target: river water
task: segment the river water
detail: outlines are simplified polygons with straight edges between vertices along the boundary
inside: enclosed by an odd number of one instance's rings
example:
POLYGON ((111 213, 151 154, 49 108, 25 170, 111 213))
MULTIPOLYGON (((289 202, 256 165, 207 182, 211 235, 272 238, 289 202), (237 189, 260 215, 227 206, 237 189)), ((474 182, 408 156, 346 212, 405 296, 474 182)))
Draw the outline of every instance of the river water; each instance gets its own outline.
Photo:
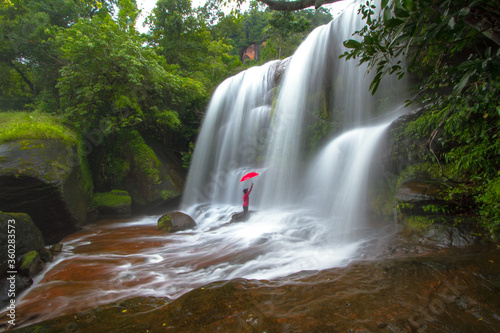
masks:
POLYGON ((317 221, 301 217, 301 212, 253 212, 250 220, 243 223, 229 223, 230 215, 241 208, 228 206, 224 207, 200 207, 201 223, 193 230, 171 234, 157 230, 157 216, 142 217, 130 220, 104 220, 88 226, 83 230, 67 237, 62 241, 63 249, 36 279, 34 285, 19 297, 16 310, 18 325, 32 323, 62 315, 88 310, 104 304, 139 296, 150 296, 174 299, 192 290, 212 282, 237 278, 272 280, 302 271, 315 271, 332 267, 345 266, 354 259, 362 256, 364 247, 376 236, 365 229, 365 236, 357 241, 330 245, 317 230, 317 221))
MULTIPOLYGON (((33 324, 47 328, 46 332, 214 332, 252 332, 256 331, 279 332, 317 331, 322 332, 499 332, 500 315, 500 246, 449 248, 438 245, 424 246, 419 238, 404 236, 395 243, 396 236, 388 231, 381 233, 380 226, 373 225, 378 234, 365 231, 365 239, 356 246, 311 247, 310 242, 292 234, 285 236, 282 230, 266 227, 256 213, 249 222, 232 224, 221 221, 218 226, 201 226, 189 232, 166 234, 156 229, 156 217, 145 217, 128 220, 102 220, 64 239, 63 250, 39 276, 33 287, 22 295, 16 307, 16 328, 33 324), (274 257, 269 255, 271 247, 280 248, 274 257), (295 243, 296 252, 286 243, 295 243)), ((8 319, 2 313, 0 330, 8 319)), ((33 332, 36 326, 30 326, 20 332, 33 332)))

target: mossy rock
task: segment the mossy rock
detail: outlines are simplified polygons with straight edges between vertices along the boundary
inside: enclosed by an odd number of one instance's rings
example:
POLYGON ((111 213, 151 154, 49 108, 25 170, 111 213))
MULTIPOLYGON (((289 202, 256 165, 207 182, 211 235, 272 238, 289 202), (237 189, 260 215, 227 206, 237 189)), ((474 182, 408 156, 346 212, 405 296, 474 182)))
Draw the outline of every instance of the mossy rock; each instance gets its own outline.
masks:
POLYGON ((150 212, 152 207, 159 206, 181 195, 185 179, 185 172, 182 168, 182 164, 179 158, 160 145, 151 140, 147 140, 137 131, 124 131, 116 134, 109 141, 96 149, 96 153, 91 155, 91 162, 93 174, 96 181, 98 191, 103 192, 116 188, 120 188, 128 191, 132 199, 132 209, 137 212, 150 212))
MULTIPOLYGON (((3 230, 0 234, 0 249, 4 254, 8 254, 8 243, 9 225, 15 226, 15 230, 16 262, 21 262, 23 256, 31 252, 39 252, 43 250, 45 245, 44 238, 41 232, 33 222, 29 215, 21 213, 8 213, 0 212, 0 230, 3 230)), ((9 270, 8 259, 7 255, 0 255, 0 274, 2 274, 9 270)))
POLYGON ((164 215, 158 219, 158 229, 167 232, 174 232, 186 230, 196 227, 196 222, 188 215, 184 213, 180 212, 171 212, 173 213, 168 213, 164 215))
POLYGON ((37 139, 53 139, 62 141, 70 145, 74 145, 79 142, 77 134, 62 124, 58 119, 47 114, 39 113, 15 112, 0 112, 0 143, 10 142, 20 140, 27 140, 25 149, 29 149, 30 144, 30 140, 37 139))
POLYGON ((88 168, 88 164, 77 134, 60 124, 57 119, 47 115, 18 113, 9 113, 0 115, 0 119, 6 121, 0 127, 0 193, 0 210, 27 213, 42 232, 48 244, 57 242, 67 235, 77 230, 87 221, 87 211, 93 189, 92 177, 88 168))
POLYGON ((87 210, 92 191, 92 182, 81 156, 79 155, 77 146, 72 146, 61 140, 51 139, 33 139, 31 140, 22 140, 0 144, 0 186, 3 190, 0 194, 0 210, 22 212, 29 214, 42 232, 47 242, 52 243, 58 242, 65 236, 75 231, 87 222, 87 210))
POLYGON ((418 215, 402 215, 401 222, 407 233, 412 234, 418 238, 418 242, 422 244, 433 244, 439 247, 449 247, 453 246, 458 247, 470 246, 478 243, 480 239, 478 235, 479 230, 475 224, 462 217, 451 216, 433 215, 422 216, 418 215))
POLYGON ((97 210, 99 216, 108 216, 127 217, 131 215, 131 209, 132 199, 127 191, 117 190, 113 190, 105 193, 95 193, 91 205, 92 209, 97 210))
POLYGON ((35 225, 29 215, 21 213, 8 213, 0 212, 0 243, 0 251, 5 254, 0 255, 0 308, 6 305, 10 298, 8 296, 6 292, 9 288, 9 283, 7 279, 7 272, 12 271, 19 270, 19 274, 16 275, 15 284, 16 294, 31 285, 31 277, 38 273, 43 264, 39 254, 45 252, 44 243, 44 239, 42 233, 35 225), (15 266, 12 268, 12 262, 9 262, 8 251, 9 238, 8 235, 13 235, 9 231, 9 225, 16 227, 10 230, 15 230, 15 259, 14 257, 15 266), (28 267, 25 271, 21 267, 28 267), (38 260, 34 259, 38 254, 38 260))
POLYGON ((30 251, 22 258, 22 262, 20 268, 20 269, 24 276, 33 277, 43 269, 43 265, 40 254, 36 251, 30 251))

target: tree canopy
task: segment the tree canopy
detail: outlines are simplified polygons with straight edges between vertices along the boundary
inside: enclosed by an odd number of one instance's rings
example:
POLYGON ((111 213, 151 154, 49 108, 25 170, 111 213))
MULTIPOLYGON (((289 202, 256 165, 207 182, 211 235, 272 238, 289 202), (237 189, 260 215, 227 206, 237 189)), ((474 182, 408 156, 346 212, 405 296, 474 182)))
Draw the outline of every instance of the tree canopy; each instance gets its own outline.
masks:
MULTIPOLYGON (((272 12, 254 4, 249 10, 240 14, 225 14, 215 7, 193 8, 190 0, 159 0, 147 20, 150 30, 142 34, 135 29, 140 12, 135 0, 15 0, 3 0, 0 4, 0 111, 18 110, 50 113, 61 118, 70 126, 83 133, 97 129, 107 133, 113 130, 138 130, 182 151, 187 150, 197 131, 210 93, 221 81, 245 68, 240 59, 243 50, 252 44, 260 45, 268 40, 261 58, 246 64, 248 66, 269 60, 291 55, 307 32, 292 25, 286 29, 272 20, 272 12)), ((300 22, 303 28, 321 24, 332 18, 318 10, 318 15, 310 12, 287 14, 291 22, 300 22)))

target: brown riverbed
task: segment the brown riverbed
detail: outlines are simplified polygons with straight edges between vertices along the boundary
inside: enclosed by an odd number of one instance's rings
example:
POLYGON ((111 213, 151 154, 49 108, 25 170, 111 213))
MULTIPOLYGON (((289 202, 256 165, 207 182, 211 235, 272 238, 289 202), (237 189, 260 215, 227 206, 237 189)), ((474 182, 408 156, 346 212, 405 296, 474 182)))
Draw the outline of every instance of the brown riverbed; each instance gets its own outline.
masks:
MULTIPOLYGON (((496 245, 471 246, 462 248, 430 248, 402 254, 392 248, 376 259, 355 261, 346 266, 317 271, 300 272, 290 276, 270 280, 235 279, 206 284, 186 283, 186 293, 174 300, 161 295, 141 296, 140 291, 142 284, 154 289, 155 282, 145 276, 127 281, 124 289, 132 291, 118 295, 105 293, 117 287, 112 285, 115 274, 113 261, 169 241, 152 226, 140 226, 121 229, 112 234, 114 241, 104 240, 106 231, 104 222, 103 229, 82 231, 64 241, 70 245, 72 239, 96 238, 87 245, 81 244, 76 253, 82 254, 60 262, 45 274, 44 278, 25 296, 17 309, 17 325, 31 325, 17 330, 21 332, 105 332, 390 332, 498 332, 500 324, 500 248, 496 245), (101 253, 117 253, 117 258, 104 257, 99 260, 86 260, 87 255, 101 253), (89 298, 88 290, 94 290, 89 298)), ((138 265, 145 259, 131 258, 138 265)))

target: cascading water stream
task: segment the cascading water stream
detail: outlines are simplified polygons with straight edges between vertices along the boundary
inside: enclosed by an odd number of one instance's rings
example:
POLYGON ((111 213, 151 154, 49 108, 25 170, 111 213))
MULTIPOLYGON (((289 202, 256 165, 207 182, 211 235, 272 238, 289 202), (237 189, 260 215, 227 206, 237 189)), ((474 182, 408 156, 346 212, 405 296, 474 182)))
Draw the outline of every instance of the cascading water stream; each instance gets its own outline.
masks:
POLYGON ((197 202, 215 204, 219 203, 236 204, 240 198, 236 177, 250 167, 255 167, 251 165, 255 158, 258 150, 263 147, 262 138, 269 124, 272 94, 274 68, 279 63, 271 62, 263 66, 252 68, 224 81, 216 90, 209 104, 202 128, 198 137, 197 143, 190 169, 183 200, 185 209, 197 202))
POLYGON ((380 86, 375 97, 368 92, 372 78, 365 67, 338 57, 345 52, 342 41, 352 38, 353 32, 362 28, 363 23, 357 14, 357 4, 352 4, 339 18, 314 30, 300 46, 291 58, 281 63, 274 62, 229 79, 218 88, 209 107, 197 144, 183 200, 183 209, 197 219, 203 219, 206 209, 197 209, 201 203, 213 207, 232 207, 233 212, 241 210, 241 190, 250 185, 238 183, 241 176, 249 171, 261 172, 253 191, 251 207, 262 213, 267 211, 267 218, 274 221, 270 214, 277 211, 316 218, 316 226, 325 225, 331 229, 342 230, 331 242, 342 240, 355 230, 363 227, 365 219, 363 215, 366 199, 367 174, 378 142, 388 124, 398 113, 394 112, 404 99, 407 88, 404 82, 388 77, 380 86), (317 155, 323 155, 313 163, 307 148, 309 128, 315 120, 313 113, 326 108, 337 128, 337 137, 317 155), (274 83, 277 69, 285 66, 287 70, 282 74, 277 90, 274 83), (256 121, 249 117, 257 110, 265 110, 256 121), (335 155, 334 147, 348 147, 342 155, 335 155), (364 129, 379 124, 378 130, 364 129), (332 162, 332 154, 341 160, 332 162), (269 97, 276 95, 273 104, 269 97), (321 197, 316 196, 317 192, 324 192, 321 197), (317 178, 305 177, 309 173, 317 178), (321 188, 328 183, 328 189, 321 188))

